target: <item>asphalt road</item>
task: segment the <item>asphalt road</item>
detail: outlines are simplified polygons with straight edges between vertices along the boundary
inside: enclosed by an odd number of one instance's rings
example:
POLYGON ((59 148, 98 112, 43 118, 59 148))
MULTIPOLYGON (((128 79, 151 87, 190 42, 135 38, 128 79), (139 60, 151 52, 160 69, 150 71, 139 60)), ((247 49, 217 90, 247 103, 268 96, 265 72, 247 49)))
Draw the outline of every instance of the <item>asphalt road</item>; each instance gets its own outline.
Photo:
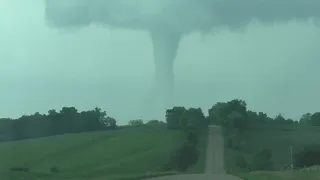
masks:
POLYGON ((206 162, 204 174, 189 174, 177 175, 152 178, 152 180, 206 180, 242 180, 238 177, 226 174, 224 170, 224 142, 222 134, 222 128, 218 126, 210 125, 209 127, 207 151, 206 154, 206 162))

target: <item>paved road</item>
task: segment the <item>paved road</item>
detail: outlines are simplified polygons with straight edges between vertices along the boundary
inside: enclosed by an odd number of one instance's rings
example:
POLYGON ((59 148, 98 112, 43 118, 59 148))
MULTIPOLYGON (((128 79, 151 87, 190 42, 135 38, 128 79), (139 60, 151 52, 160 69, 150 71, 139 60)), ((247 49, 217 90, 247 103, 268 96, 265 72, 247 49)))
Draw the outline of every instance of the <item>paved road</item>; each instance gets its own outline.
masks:
POLYGON ((152 178, 152 180, 207 180, 241 180, 240 178, 230 175, 226 174, 224 170, 224 142, 222 134, 222 129, 218 126, 211 125, 210 127, 209 125, 208 142, 206 156, 206 161, 204 174, 191 174, 177 175, 161 177, 156 178, 152 178))

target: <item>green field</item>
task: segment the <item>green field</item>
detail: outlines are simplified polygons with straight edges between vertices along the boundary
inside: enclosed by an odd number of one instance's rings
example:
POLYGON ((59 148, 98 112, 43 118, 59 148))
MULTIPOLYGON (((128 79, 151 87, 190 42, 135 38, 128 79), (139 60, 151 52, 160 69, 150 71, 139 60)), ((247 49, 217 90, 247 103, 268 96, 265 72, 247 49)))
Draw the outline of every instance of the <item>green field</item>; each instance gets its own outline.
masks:
POLYGON ((242 178, 244 180, 319 180, 320 178, 320 174, 315 172, 290 172, 279 172, 265 171, 267 172, 262 172, 244 173, 239 173, 238 176, 242 178))
MULTIPOLYGON (((183 131, 173 130, 168 130, 165 125, 144 125, 144 126, 128 128, 112 131, 105 131, 74 134, 68 134, 42 138, 11 142, 0 143, 0 172, 1 180, 10 179, 34 179, 38 178, 45 179, 79 179, 80 177, 84 179, 124 179, 139 176, 145 174, 156 174, 162 170, 164 166, 168 161, 172 151, 178 147, 184 141, 185 137, 183 131), (29 168, 30 173, 13 173, 8 170, 13 167, 25 167, 29 168), (57 167, 60 172, 56 173, 50 173, 50 167, 57 167)), ((203 170, 203 164, 204 156, 193 169, 194 172, 203 170)), ((204 139, 200 143, 204 144, 204 139)))
MULTIPOLYGON (((297 152, 307 145, 317 144, 320 143, 318 138, 320 134, 320 128, 316 127, 300 125, 285 125, 281 126, 277 125, 260 125, 262 126, 253 127, 243 132, 238 134, 236 138, 241 141, 241 146, 238 152, 234 150, 226 147, 225 152, 225 157, 226 167, 230 173, 237 174, 241 174, 242 177, 246 177, 248 179, 255 179, 259 180, 268 179, 273 180, 283 179, 306 178, 310 179, 317 177, 320 173, 310 172, 286 172, 282 172, 282 166, 287 167, 291 164, 290 146, 292 146, 293 153, 297 152), (252 162, 253 156, 257 153, 263 149, 270 149, 272 152, 272 159, 274 171, 262 174, 257 173, 257 174, 240 173, 241 170, 236 166, 235 158, 239 155, 243 156, 248 163, 252 162)), ((229 133, 225 137, 231 137, 229 133)))
MULTIPOLYGON (((130 127, 112 131, 102 131, 74 134, 68 134, 20 141, 0 143, 0 178, 4 180, 10 179, 15 180, 52 179, 92 179, 96 180, 109 179, 114 180, 118 179, 129 180, 139 179, 142 177, 149 177, 161 175, 174 174, 178 172, 162 172, 163 167, 168 161, 172 151, 182 144, 185 139, 185 135, 183 131, 175 130, 168 130, 165 125, 145 125, 136 127, 130 127), (25 167, 29 168, 29 172, 10 172, 11 167, 25 167), (60 171, 56 173, 50 172, 51 167, 57 167, 60 171)), ((241 141, 241 147, 238 152, 229 148, 225 148, 225 155, 226 167, 230 173, 235 174, 247 180, 272 180, 309 179, 311 180, 319 178, 320 173, 304 171, 296 172, 289 171, 285 172, 280 171, 282 165, 287 165, 291 164, 290 149, 291 144, 294 152, 301 150, 304 146, 312 144, 319 143, 317 136, 320 135, 320 128, 300 125, 270 126, 263 125, 248 129, 237 135, 237 139, 241 141), (274 164, 274 171, 262 172, 241 172, 235 164, 236 155, 242 155, 249 164, 252 160, 253 156, 262 149, 270 149, 272 152, 272 160, 274 164)), ((188 173, 202 173, 204 168, 205 153, 207 137, 206 132, 200 136, 199 145, 200 157, 198 163, 189 169, 188 173)), ((230 137, 228 133, 225 137, 230 137)))

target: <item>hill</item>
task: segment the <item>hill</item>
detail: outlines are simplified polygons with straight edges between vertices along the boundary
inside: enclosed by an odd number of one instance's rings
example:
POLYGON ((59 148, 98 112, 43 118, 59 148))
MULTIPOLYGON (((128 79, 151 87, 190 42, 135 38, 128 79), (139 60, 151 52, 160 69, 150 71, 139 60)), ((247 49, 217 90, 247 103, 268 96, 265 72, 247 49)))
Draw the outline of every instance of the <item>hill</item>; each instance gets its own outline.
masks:
POLYGON ((67 179, 65 178, 77 179, 81 178, 96 179, 100 177, 107 179, 112 179, 112 177, 127 177, 144 174, 147 172, 152 174, 161 171, 164 165, 168 162, 171 152, 179 146, 185 138, 184 132, 177 130, 168 130, 165 125, 143 125, 145 126, 134 127, 111 131, 101 131, 73 134, 67 134, 41 138, 10 142, 5 142, 0 144, 0 172, 1 179, 34 179, 38 178, 47 179, 67 179), (29 173, 21 172, 9 173, 9 169, 15 167, 20 167, 29 168, 29 173), (50 173, 50 168, 58 168, 59 173, 50 173))
MULTIPOLYGON (((281 179, 308 178, 311 180, 312 178, 317 179, 319 174, 314 172, 303 171, 303 170, 296 171, 289 170, 292 161, 290 148, 292 145, 292 152, 293 154, 302 150, 305 146, 319 144, 317 137, 320 135, 320 127, 299 124, 285 125, 274 125, 264 125, 254 126, 244 130, 242 132, 237 134, 237 141, 240 141, 240 146, 237 151, 233 148, 228 147, 226 143, 225 155, 225 159, 228 171, 234 174, 239 174, 247 179, 276 179, 274 180, 281 179), (248 173, 243 173, 237 164, 237 160, 239 157, 243 157, 248 165, 253 162, 254 156, 264 149, 268 149, 272 152, 271 161, 273 165, 272 170, 274 171, 255 171, 248 173)), ((230 134, 226 134, 226 140, 233 137, 230 134)))

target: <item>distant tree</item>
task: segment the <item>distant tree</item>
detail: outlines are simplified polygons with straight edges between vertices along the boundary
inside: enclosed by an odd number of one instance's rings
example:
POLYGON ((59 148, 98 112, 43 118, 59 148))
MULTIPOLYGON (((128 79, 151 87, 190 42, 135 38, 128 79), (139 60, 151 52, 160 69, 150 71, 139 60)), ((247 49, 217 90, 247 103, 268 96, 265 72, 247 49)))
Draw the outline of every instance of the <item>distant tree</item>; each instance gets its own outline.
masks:
POLYGON ((22 116, 22 117, 16 120, 15 119, 12 126, 12 130, 13 140, 22 140, 26 138, 27 138, 27 136, 25 132, 26 127, 28 122, 22 118, 26 118, 26 116, 22 116))
POLYGON ((143 125, 144 124, 143 120, 139 119, 135 120, 130 120, 128 123, 128 125, 132 126, 143 125))
POLYGON ((249 123, 252 124, 264 124, 268 123, 270 118, 267 116, 268 115, 262 112, 257 112, 259 113, 249 110, 247 111, 249 123))
POLYGON ((278 124, 287 124, 286 121, 286 119, 282 116, 283 115, 279 113, 274 119, 274 122, 278 124))
POLYGON ((258 114, 258 118, 259 120, 258 121, 264 124, 268 122, 269 120, 270 122, 270 119, 267 115, 267 114, 263 112, 259 112, 258 114))
POLYGON ((228 104, 225 102, 219 102, 217 103, 211 107, 208 111, 209 116, 208 117, 210 124, 221 125, 223 125, 226 117, 227 117, 228 113, 228 104))
POLYGON ((310 120, 312 126, 320 126, 320 112, 315 112, 317 113, 312 114, 310 120))
POLYGON ((182 116, 186 111, 185 107, 173 107, 172 109, 168 109, 166 112, 166 120, 168 127, 168 128, 173 129, 178 129, 182 128, 180 122, 180 120, 182 116))
POLYGON ((110 117, 107 117, 102 120, 104 125, 108 128, 106 129, 116 129, 117 127, 117 123, 115 119, 110 117))
POLYGON ((78 110, 74 107, 63 107, 60 111, 60 119, 59 117, 60 123, 59 121, 60 127, 62 132, 67 133, 76 133, 77 131, 75 126, 74 126, 79 117, 78 110))
POLYGON ((307 114, 303 114, 300 119, 299 122, 301 124, 310 124, 311 126, 311 118, 312 114, 310 113, 305 113, 307 114))
POLYGON ((201 109, 202 108, 190 108, 187 110, 181 115, 179 123, 182 128, 188 131, 198 131, 202 129, 204 127, 206 127, 206 119, 201 109))
POLYGON ((215 124, 223 125, 223 126, 231 128, 236 128, 241 129, 245 128, 248 123, 248 117, 246 105, 246 102, 242 100, 236 99, 235 99, 223 104, 222 102, 217 103, 210 109, 209 110, 209 116, 211 121, 215 124))
POLYGON ((82 111, 80 114, 80 119, 77 121, 76 126, 77 124, 77 129, 84 129, 85 131, 89 131, 102 130, 107 128, 105 122, 104 121, 106 117, 106 112, 101 110, 100 108, 95 108, 94 110, 86 111, 82 111))
POLYGON ((52 109, 48 111, 48 116, 53 116, 53 117, 59 114, 55 109, 52 109))
POLYGON ((286 118, 286 123, 289 124, 297 124, 299 122, 297 121, 292 120, 294 119, 289 118, 287 120, 286 118))
POLYGON ((240 129, 244 129, 246 125, 246 120, 244 116, 243 118, 243 115, 236 111, 232 111, 228 116, 225 122, 225 124, 226 126, 240 129))
POLYGON ((146 123, 147 124, 164 124, 164 122, 163 121, 155 120, 151 120, 146 123))
POLYGON ((106 112, 97 107, 93 110, 79 112, 75 107, 64 107, 58 112, 54 109, 49 110, 47 114, 41 114, 37 112, 31 115, 24 115, 19 118, 15 119, 4 118, 0 119, 0 129, 3 133, 3 141, 20 140, 31 138, 43 137, 53 135, 68 133, 74 133, 92 131, 96 130, 111 129, 115 129, 116 125, 116 120, 112 118, 106 116, 106 112))

